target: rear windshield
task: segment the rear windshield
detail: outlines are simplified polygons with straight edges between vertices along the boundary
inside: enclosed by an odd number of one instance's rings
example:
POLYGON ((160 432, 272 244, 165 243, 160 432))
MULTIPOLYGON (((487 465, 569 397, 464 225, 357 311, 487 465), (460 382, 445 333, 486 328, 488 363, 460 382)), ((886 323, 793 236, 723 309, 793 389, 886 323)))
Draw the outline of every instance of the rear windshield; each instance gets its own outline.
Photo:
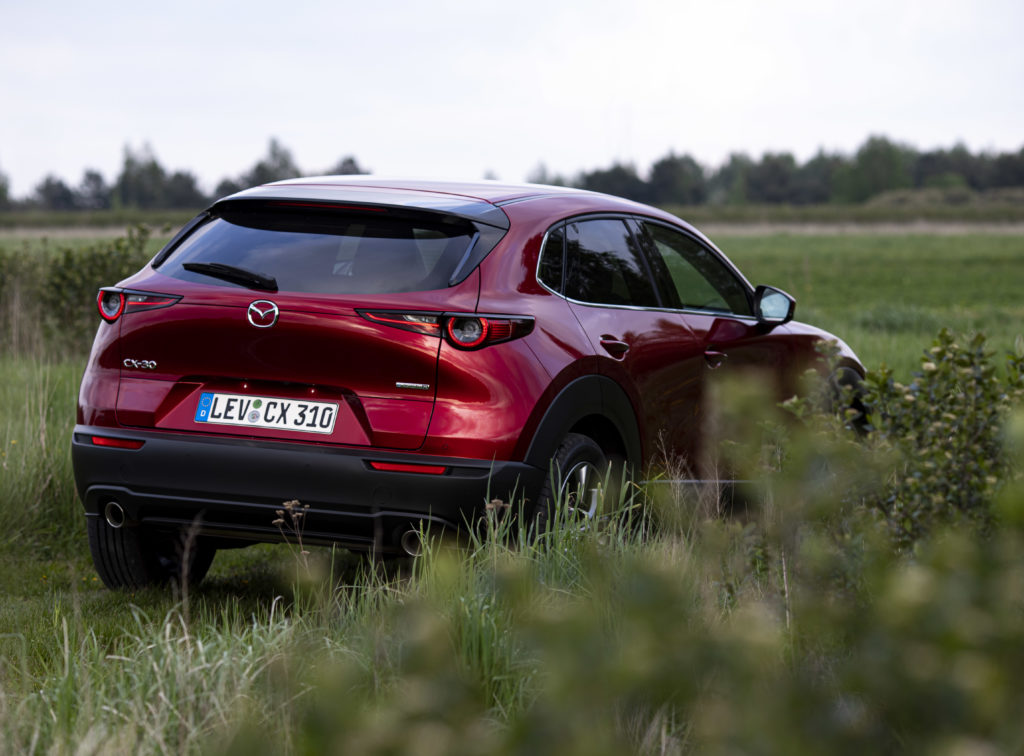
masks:
POLYGON ((237 207, 218 210, 213 218, 197 227, 158 266, 161 273, 184 280, 234 287, 241 284, 183 269, 184 263, 212 263, 228 265, 275 279, 279 291, 336 294, 371 294, 444 289, 466 262, 467 253, 477 234, 475 226, 464 220, 439 216, 405 216, 386 211, 305 210, 297 208, 237 207))

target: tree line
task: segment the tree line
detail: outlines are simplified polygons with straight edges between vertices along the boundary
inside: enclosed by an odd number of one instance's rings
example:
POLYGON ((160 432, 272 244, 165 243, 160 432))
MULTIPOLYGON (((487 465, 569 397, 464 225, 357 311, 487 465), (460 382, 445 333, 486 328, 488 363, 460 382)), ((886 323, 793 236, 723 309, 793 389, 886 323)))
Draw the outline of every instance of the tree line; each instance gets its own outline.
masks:
MULTIPOLYGON (((169 171, 162 166, 148 144, 137 150, 126 145, 120 172, 113 183, 108 183, 99 171, 87 168, 77 186, 71 186, 54 174, 47 175, 35 188, 29 197, 17 200, 9 196, 7 178, 0 172, 0 209, 89 210, 103 210, 113 208, 166 209, 196 209, 206 206, 213 200, 251 186, 303 175, 289 150, 276 139, 271 139, 265 156, 259 159, 250 169, 235 177, 226 177, 219 182, 211 195, 203 192, 194 173, 184 170, 169 171)), ((369 173, 351 156, 345 156, 320 173, 328 175, 369 173)))
POLYGON ((921 151, 881 136, 871 136, 851 155, 821 151, 802 164, 789 152, 766 152, 757 160, 744 153, 733 153, 723 165, 710 169, 689 156, 670 153, 654 163, 644 177, 631 164, 617 163, 609 167, 581 173, 569 181, 548 174, 541 165, 529 177, 541 183, 564 183, 658 205, 719 205, 774 204, 804 205, 830 203, 859 204, 888 191, 904 189, 966 189, 977 191, 1024 186, 1024 149, 1006 153, 973 153, 961 144, 948 149, 921 151))
MULTIPOLYGON (((890 190, 939 188, 981 191, 1011 187, 1024 187, 1024 146, 1017 152, 973 153, 960 143, 949 149, 922 151, 882 136, 871 136, 851 155, 821 151, 802 163, 790 152, 766 152, 757 160, 744 153, 734 153, 721 166, 707 167, 688 154, 667 153, 642 176, 633 164, 617 162, 608 167, 579 173, 570 177, 550 173, 542 163, 526 177, 530 182, 571 186, 613 194, 658 205, 821 204, 825 203, 858 204, 890 190)), ((29 197, 17 200, 9 196, 7 178, 0 172, 0 209, 96 210, 127 207, 150 209, 193 209, 246 187, 303 175, 289 150, 272 138, 266 155, 239 176, 221 179, 212 195, 203 193, 194 174, 186 170, 167 171, 147 144, 137 151, 126 146, 120 174, 109 184, 98 170, 87 169, 76 187, 53 174, 44 177, 29 197)), ((369 173, 353 156, 345 156, 319 174, 343 175, 369 173)))

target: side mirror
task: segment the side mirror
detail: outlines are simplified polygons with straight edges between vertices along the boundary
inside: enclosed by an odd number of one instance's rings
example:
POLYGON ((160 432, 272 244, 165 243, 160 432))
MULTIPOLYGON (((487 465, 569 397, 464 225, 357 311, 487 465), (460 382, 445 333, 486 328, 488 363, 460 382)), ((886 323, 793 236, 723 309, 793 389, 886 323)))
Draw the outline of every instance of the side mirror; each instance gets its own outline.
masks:
POLYGON ((754 311, 759 323, 771 326, 781 325, 792 320, 795 312, 795 299, 784 291, 770 286, 760 285, 755 289, 754 311))

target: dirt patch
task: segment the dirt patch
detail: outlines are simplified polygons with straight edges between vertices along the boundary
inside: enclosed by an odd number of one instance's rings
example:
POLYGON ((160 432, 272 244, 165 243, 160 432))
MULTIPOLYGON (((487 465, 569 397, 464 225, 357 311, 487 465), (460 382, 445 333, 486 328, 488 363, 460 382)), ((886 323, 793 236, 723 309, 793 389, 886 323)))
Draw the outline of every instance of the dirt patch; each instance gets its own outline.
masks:
POLYGON ((699 225, 700 230, 712 238, 719 236, 753 236, 786 235, 817 236, 850 235, 866 236, 875 235, 926 235, 953 236, 979 234, 1007 236, 1024 236, 1024 223, 979 223, 959 222, 916 221, 904 223, 709 223, 699 225))
POLYGON ((127 234, 128 227, 99 227, 81 226, 79 227, 49 227, 45 228, 23 227, 6 228, 0 229, 0 239, 37 239, 44 238, 56 240, 79 239, 113 239, 127 234))

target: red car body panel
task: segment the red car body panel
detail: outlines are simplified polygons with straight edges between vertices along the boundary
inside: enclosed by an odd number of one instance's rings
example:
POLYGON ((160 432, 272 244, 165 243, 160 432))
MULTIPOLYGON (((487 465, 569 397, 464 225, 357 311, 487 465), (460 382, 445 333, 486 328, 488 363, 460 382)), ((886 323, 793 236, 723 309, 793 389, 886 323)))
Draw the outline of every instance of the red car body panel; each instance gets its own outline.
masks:
MULTIPOLYGON (((476 274, 439 296, 435 292, 395 295, 360 296, 357 302, 329 295, 275 293, 274 300, 281 312, 275 327, 257 331, 245 320, 249 303, 266 298, 251 291, 177 281, 148 269, 122 283, 127 288, 184 295, 173 307, 135 314, 120 321, 120 353, 144 361, 159 355, 155 371, 121 367, 122 385, 117 399, 116 418, 119 425, 238 435, 233 427, 199 428, 194 421, 195 396, 204 391, 264 394, 338 402, 340 414, 333 433, 315 442, 414 450, 421 446, 432 414, 440 339, 397 329, 363 319, 354 308, 474 311, 479 292, 476 274), (395 387, 398 382, 431 387, 428 391, 395 387)), ((244 436, 309 441, 307 434, 245 427, 244 436)))

